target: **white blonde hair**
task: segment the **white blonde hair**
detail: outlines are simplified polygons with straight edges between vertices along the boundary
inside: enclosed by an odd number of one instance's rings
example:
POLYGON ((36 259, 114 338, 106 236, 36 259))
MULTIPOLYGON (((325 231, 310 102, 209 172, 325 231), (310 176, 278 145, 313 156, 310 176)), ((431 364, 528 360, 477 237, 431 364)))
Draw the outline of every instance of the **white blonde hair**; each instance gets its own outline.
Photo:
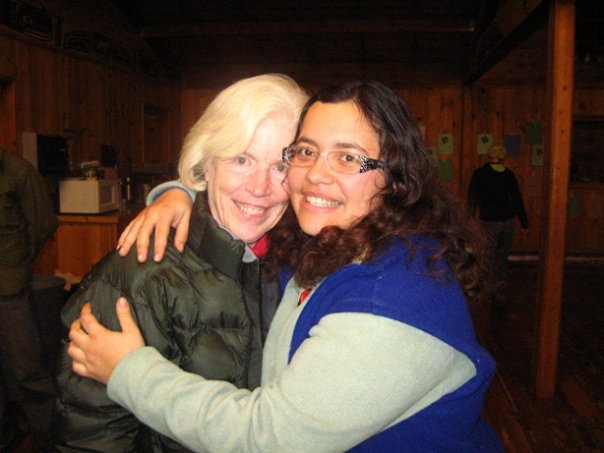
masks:
POLYGON ((243 153, 249 146, 256 130, 262 121, 271 117, 277 117, 290 122, 295 128, 301 110, 309 97, 292 78, 281 74, 266 74, 240 80, 219 93, 187 134, 182 149, 178 168, 181 182, 187 187, 194 190, 205 190, 206 186, 203 176, 207 164, 214 158, 230 158, 243 153))

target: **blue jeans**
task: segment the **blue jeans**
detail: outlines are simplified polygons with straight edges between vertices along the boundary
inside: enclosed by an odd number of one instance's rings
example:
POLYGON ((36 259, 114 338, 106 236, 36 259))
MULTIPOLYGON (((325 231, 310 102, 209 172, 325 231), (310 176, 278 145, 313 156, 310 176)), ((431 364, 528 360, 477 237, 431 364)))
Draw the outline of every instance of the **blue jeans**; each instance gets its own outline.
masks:
POLYGON ((482 221, 483 228, 487 234, 492 252, 492 268, 491 268, 495 286, 495 292, 494 296, 496 301, 505 301, 505 291, 507 286, 508 268, 508 258, 515 230, 515 217, 504 221, 482 221))

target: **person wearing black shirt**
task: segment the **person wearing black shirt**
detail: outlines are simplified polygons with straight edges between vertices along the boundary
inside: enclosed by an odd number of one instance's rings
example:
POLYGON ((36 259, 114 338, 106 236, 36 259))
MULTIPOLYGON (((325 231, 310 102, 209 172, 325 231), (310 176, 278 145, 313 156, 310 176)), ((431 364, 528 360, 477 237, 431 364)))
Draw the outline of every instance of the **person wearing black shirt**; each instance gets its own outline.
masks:
POLYGON ((489 161, 473 172, 469 188, 469 201, 470 209, 474 212, 478 206, 480 220, 491 242, 493 257, 493 272, 495 287, 495 305, 505 304, 505 292, 508 266, 507 261, 516 225, 516 217, 524 230, 528 228, 528 219, 516 177, 513 171, 505 167, 504 161, 508 153, 503 146, 495 145, 488 150, 489 161))

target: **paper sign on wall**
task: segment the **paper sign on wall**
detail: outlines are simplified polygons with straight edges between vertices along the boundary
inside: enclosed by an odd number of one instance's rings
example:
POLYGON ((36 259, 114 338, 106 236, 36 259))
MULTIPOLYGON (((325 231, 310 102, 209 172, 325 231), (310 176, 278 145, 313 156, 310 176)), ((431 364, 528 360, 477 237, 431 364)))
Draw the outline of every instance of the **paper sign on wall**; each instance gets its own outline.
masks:
POLYGON ((453 154, 453 149, 454 142, 452 134, 441 134, 438 138, 438 154, 453 154))
POLYGON ((489 149, 493 144, 493 138, 492 134, 484 133, 478 135, 477 140, 477 154, 482 155, 486 155, 489 149))
POLYGON ((527 144, 537 145, 543 143, 543 139, 542 137, 544 129, 543 123, 540 121, 531 121, 524 124, 525 140, 527 144))
POLYGON ((578 197, 572 193, 570 193, 568 198, 567 205, 567 214, 568 218, 572 219, 581 217, 580 216, 580 206, 578 197))
POLYGON ((543 166, 544 162, 544 149, 543 145, 534 145, 532 146, 531 155, 531 164, 534 166, 543 166))
POLYGON ((520 145, 521 139, 520 135, 510 134, 504 134, 503 139, 503 145, 507 151, 507 155, 513 157, 518 157, 520 153, 520 145))
POLYGON ((440 176, 443 181, 452 181, 453 179, 453 162, 450 160, 440 160, 439 158, 438 163, 438 167, 440 176))

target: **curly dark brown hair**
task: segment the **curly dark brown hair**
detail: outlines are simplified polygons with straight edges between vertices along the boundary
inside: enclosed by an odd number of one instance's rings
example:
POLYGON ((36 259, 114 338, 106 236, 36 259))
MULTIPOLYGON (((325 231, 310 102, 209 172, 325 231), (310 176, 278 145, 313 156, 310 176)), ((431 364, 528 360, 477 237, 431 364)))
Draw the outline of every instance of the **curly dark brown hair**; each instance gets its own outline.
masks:
POLYGON ((346 230, 335 227, 326 227, 315 237, 307 235, 301 230, 290 206, 279 223, 270 233, 271 243, 275 245, 265 260, 265 271, 273 275, 278 269, 290 268, 298 283, 303 286, 311 286, 340 268, 356 260, 367 262, 383 251, 394 237, 404 241, 413 253, 422 241, 412 241, 413 238, 429 238, 439 245, 434 249, 430 249, 428 267, 436 277, 445 272, 437 263, 444 258, 469 300, 483 299, 488 291, 486 239, 479 224, 468 212, 465 205, 452 193, 440 184, 437 170, 432 158, 424 146, 415 119, 402 99, 392 90, 383 84, 375 81, 356 81, 322 89, 311 97, 302 111, 296 137, 310 107, 316 102, 327 103, 354 102, 379 136, 380 159, 386 162, 386 185, 377 195, 382 200, 373 211, 346 230))

